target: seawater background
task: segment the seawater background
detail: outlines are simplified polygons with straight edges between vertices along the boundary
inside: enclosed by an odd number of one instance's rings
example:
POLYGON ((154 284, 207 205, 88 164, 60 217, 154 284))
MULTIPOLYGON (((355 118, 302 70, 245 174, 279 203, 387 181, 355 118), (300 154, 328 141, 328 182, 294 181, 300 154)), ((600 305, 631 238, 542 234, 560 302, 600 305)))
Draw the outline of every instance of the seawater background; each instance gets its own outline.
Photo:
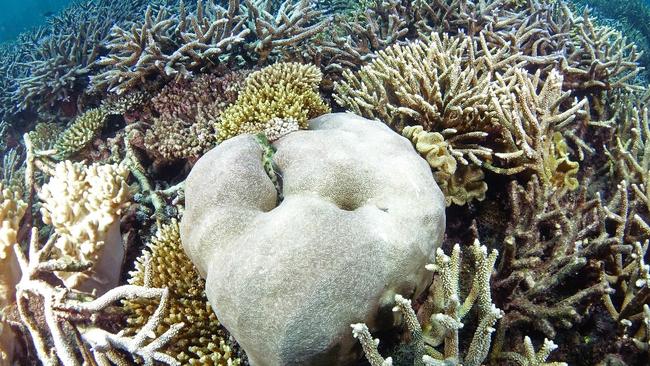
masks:
MULTIPOLYGON (((0 0, 0 43, 13 39, 20 33, 37 26, 43 24, 48 16, 62 9, 73 0, 0 0)), ((602 3, 607 3, 611 0, 572 0, 580 4, 589 4, 593 3, 597 8, 602 7, 602 3)), ((650 0, 612 0, 620 6, 626 3, 638 3, 639 1, 650 6, 650 0)), ((603 11, 601 15, 608 16, 607 11, 603 11)), ((91 1, 89 0, 76 0, 80 2, 91 1)), ((348 0, 351 2, 355 2, 359 0, 348 0)), ((127 0, 113 0, 116 1, 129 1, 127 0)), ((280 2, 285 0, 274 0, 280 2)), ((195 0, 190 0, 187 2, 192 2, 195 0)), ((642 21, 646 22, 647 18, 642 21)))
POLYGON ((43 24, 47 16, 62 9, 72 1, 69 0, 0 0, 0 42, 4 42, 13 39, 20 33, 34 27, 43 24))

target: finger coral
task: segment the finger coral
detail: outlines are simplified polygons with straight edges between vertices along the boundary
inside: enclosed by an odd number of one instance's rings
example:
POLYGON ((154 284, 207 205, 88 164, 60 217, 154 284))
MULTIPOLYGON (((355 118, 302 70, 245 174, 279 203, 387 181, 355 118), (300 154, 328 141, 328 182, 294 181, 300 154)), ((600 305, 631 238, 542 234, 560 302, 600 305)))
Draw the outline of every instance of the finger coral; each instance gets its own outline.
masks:
POLYGON ((119 231, 119 221, 122 211, 128 203, 131 195, 127 183, 128 170, 123 165, 108 165, 94 164, 89 166, 69 161, 57 163, 54 169, 54 174, 38 193, 42 204, 41 213, 45 224, 52 226, 58 237, 54 244, 57 255, 62 258, 72 258, 77 261, 90 263, 91 267, 89 271, 74 273, 57 272, 57 275, 62 278, 68 287, 90 290, 95 288, 101 293, 115 286, 120 275, 119 269, 124 251, 119 231))
MULTIPOLYGON (((181 244, 178 223, 173 219, 170 224, 161 226, 142 256, 137 259, 135 270, 130 273, 129 283, 133 285, 163 288, 169 289, 169 310, 155 330, 156 333, 163 333, 174 325, 182 322, 186 325, 178 334, 173 342, 164 347, 161 351, 173 357, 182 365, 239 365, 241 361, 237 358, 228 338, 228 333, 223 329, 211 308, 204 291, 205 281, 200 277, 192 263, 184 252, 181 244)), ((125 330, 125 335, 136 334, 152 316, 158 304, 156 299, 123 300, 123 305, 128 313, 128 326, 125 330)))
POLYGON ((222 113, 215 128, 218 132, 217 139, 222 141, 243 133, 271 132, 274 128, 267 124, 274 119, 280 121, 295 120, 301 129, 305 129, 310 119, 331 111, 318 94, 318 86, 322 77, 321 72, 314 65, 304 65, 296 63, 278 63, 248 75, 244 88, 235 103, 222 113))
POLYGON ((20 226, 20 222, 26 210, 27 204, 21 200, 18 194, 10 189, 5 188, 0 182, 0 268, 3 268, 0 272, 0 364, 9 364, 13 354, 14 348, 14 341, 12 332, 2 315, 2 311, 15 300, 15 287, 18 282, 20 275, 20 269, 12 247, 17 243, 17 236, 20 226))
POLYGON ((57 151, 57 155, 60 159, 64 159, 84 149, 99 133, 104 126, 107 116, 106 112, 101 109, 92 109, 77 117, 71 124, 58 138, 53 148, 57 151))

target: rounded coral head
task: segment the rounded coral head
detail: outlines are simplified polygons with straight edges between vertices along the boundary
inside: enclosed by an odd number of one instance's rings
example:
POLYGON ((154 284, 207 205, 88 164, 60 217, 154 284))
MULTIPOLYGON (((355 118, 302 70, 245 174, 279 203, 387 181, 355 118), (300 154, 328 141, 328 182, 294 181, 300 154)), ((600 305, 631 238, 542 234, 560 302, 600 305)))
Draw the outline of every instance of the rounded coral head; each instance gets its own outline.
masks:
POLYGON ((186 181, 186 210, 180 227, 184 248, 206 281, 206 292, 218 318, 243 347, 254 365, 325 364, 345 365, 357 359, 359 350, 349 331, 349 323, 364 322, 373 329, 391 327, 393 298, 396 293, 414 296, 422 292, 430 279, 424 267, 441 242, 445 226, 444 199, 434 180, 428 164, 412 149, 410 142, 389 129, 386 125, 350 114, 328 114, 310 121, 309 129, 293 132, 275 141, 271 177, 264 163, 265 149, 253 135, 241 135, 224 142, 199 160, 186 181), (274 184, 272 176, 278 176, 281 184, 274 184))

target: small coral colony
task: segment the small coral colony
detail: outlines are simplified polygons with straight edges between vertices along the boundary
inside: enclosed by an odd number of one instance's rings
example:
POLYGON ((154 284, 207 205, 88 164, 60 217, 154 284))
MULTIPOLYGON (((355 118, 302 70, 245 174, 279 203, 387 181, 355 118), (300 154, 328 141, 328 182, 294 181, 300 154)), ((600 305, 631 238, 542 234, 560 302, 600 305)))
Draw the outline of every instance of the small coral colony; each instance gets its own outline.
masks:
POLYGON ((0 189, 0 365, 466 365, 650 365, 650 166, 650 93, 643 65, 643 47, 618 26, 581 5, 563 0, 197 0, 75 1, 45 24, 0 47, 0 148, 3 152, 0 189))

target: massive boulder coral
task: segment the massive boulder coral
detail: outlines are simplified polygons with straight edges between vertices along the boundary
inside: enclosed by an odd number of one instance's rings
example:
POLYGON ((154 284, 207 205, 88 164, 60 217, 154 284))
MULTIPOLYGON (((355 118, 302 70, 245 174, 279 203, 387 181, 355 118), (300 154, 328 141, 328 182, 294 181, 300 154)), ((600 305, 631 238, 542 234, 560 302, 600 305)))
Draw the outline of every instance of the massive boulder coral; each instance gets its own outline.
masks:
POLYGON ((329 114, 310 121, 309 130, 294 132, 274 142, 271 168, 282 180, 279 193, 263 163, 269 146, 262 146, 254 136, 243 135, 227 140, 199 160, 186 181, 186 210, 181 223, 181 236, 184 248, 202 276, 206 277, 206 294, 219 319, 244 348, 253 365, 344 365, 354 361, 360 354, 349 331, 349 323, 364 322, 375 330, 387 329, 392 323, 391 310, 395 293, 416 296, 423 292, 430 279, 424 268, 441 242, 445 224, 444 199, 433 178, 428 164, 416 154, 409 142, 381 123, 349 114, 329 114))

